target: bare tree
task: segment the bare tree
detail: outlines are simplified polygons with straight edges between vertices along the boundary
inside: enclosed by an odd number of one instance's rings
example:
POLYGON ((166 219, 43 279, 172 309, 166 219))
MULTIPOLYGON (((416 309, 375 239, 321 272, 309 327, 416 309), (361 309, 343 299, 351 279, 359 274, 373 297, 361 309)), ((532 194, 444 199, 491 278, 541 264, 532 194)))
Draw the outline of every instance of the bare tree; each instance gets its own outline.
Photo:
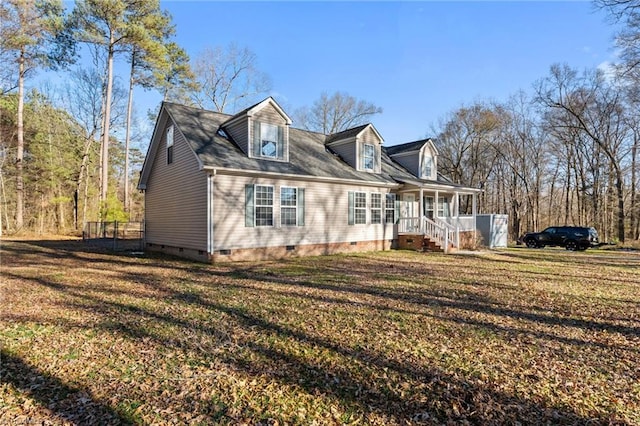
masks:
POLYGON ((498 143, 501 124, 501 114, 498 109, 481 103, 477 103, 469 107, 462 107, 455 111, 440 125, 440 129, 435 131, 437 135, 436 142, 439 153, 439 169, 456 183, 478 187, 485 190, 480 198, 480 211, 488 208, 487 202, 493 192, 486 187, 489 183, 499 156, 495 147, 498 143))
POLYGON ((229 108, 236 110, 253 102, 257 97, 268 93, 271 88, 271 81, 268 75, 259 70, 257 66, 257 56, 247 48, 239 48, 234 43, 224 48, 219 46, 214 48, 207 48, 195 58, 192 66, 198 85, 198 90, 191 93, 191 100, 201 108, 224 112, 229 108))
POLYGON ((625 123, 626 110, 624 105, 622 91, 605 78, 601 71, 579 73, 567 66, 553 65, 549 76, 539 82, 537 89, 538 100, 548 108, 559 111, 564 119, 556 123, 556 127, 578 132, 595 144, 608 161, 607 165, 612 175, 612 182, 615 187, 615 194, 617 215, 617 238, 623 243, 625 239, 624 180, 624 159, 629 150, 625 144, 628 140, 629 130, 625 123))
POLYGON ((382 113, 382 108, 378 107, 372 103, 363 100, 359 100, 345 92, 337 92, 330 96, 326 92, 321 94, 320 98, 313 103, 312 108, 304 107, 297 110, 294 114, 295 120, 298 125, 307 130, 316 131, 325 134, 333 134, 368 122, 373 115, 382 113))
POLYGON ((500 137, 495 148, 499 156, 499 163, 505 165, 507 175, 502 178, 508 182, 508 197, 510 201, 511 235, 515 238, 519 237, 524 229, 538 229, 540 220, 540 199, 542 188, 542 181, 546 170, 545 166, 547 157, 547 141, 544 133, 536 121, 531 102, 523 92, 519 92, 501 107, 502 112, 501 129, 500 137))
POLYGON ((47 49, 52 44, 49 43, 60 29, 61 17, 63 10, 61 2, 57 0, 51 0, 39 2, 20 0, 8 0, 0 4, 0 41, 1 49, 9 58, 13 57, 18 67, 17 73, 18 81, 17 136, 16 172, 16 210, 15 221, 16 229, 20 230, 23 226, 24 204, 24 186, 23 175, 24 145, 24 81, 30 71, 48 62, 47 49))

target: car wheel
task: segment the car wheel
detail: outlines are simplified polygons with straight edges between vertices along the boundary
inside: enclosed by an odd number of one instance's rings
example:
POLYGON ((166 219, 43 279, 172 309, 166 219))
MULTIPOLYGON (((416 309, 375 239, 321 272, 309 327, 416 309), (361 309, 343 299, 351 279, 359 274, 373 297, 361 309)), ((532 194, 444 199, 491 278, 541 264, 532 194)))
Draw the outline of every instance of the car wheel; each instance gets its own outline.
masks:
POLYGON ((531 238, 526 240, 526 246, 529 248, 538 248, 539 246, 535 239, 531 238))
POLYGON ((570 241, 566 242, 566 250, 574 251, 578 250, 578 246, 576 242, 574 241, 570 241))

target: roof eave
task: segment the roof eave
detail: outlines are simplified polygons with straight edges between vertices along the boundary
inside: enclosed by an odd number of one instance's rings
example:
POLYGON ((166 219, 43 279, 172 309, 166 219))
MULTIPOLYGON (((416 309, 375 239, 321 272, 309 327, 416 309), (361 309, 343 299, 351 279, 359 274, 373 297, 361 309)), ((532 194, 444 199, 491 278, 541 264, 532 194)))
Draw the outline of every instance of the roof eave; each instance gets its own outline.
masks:
POLYGON ((341 178, 310 175, 301 175, 290 173, 271 172, 267 171, 239 169, 225 167, 209 166, 203 166, 203 170, 207 171, 211 171, 217 174, 221 172, 233 175, 249 175, 253 176, 258 175, 264 175, 276 177, 324 182, 331 182, 355 184, 369 186, 379 186, 394 188, 401 186, 399 183, 385 182, 378 182, 355 179, 349 179, 341 178))

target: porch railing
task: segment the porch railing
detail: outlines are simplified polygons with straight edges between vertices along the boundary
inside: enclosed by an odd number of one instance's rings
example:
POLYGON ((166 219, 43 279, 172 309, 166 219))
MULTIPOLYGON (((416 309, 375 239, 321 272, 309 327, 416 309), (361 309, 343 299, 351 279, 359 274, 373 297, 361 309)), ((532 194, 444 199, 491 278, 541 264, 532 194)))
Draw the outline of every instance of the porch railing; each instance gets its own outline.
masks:
POLYGON ((460 244, 460 226, 455 226, 451 224, 446 221, 436 217, 435 222, 445 228, 450 237, 449 241, 450 240, 454 246, 454 247, 459 248, 460 244))
POLYGON ((454 227, 444 222, 439 223, 425 217, 420 218, 416 217, 400 218, 398 221, 398 233, 404 233, 421 234, 430 238, 441 246, 446 254, 449 250, 451 244, 454 248, 459 248, 459 231, 457 227, 454 227))
POLYGON ((476 229, 475 218, 471 215, 462 215, 458 217, 439 217, 436 219, 438 222, 442 222, 446 223, 451 226, 459 228, 460 231, 472 231, 476 229))

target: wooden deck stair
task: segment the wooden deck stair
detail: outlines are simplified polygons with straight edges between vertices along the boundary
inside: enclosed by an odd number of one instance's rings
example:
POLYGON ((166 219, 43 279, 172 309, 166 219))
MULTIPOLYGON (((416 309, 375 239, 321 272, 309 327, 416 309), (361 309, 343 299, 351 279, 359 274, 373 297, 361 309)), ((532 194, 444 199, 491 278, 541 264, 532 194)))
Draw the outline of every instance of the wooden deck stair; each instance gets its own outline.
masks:
POLYGON ((440 245, 436 242, 427 236, 424 236, 422 246, 422 251, 425 252, 435 252, 440 253, 444 252, 444 250, 441 245, 440 245))
MULTIPOLYGON (((427 235, 417 234, 408 234, 404 235, 399 235, 398 248, 408 250, 413 250, 421 252, 443 253, 445 250, 435 238, 431 238, 427 235)), ((454 248, 453 244, 450 244, 448 252, 452 252, 454 248)))

